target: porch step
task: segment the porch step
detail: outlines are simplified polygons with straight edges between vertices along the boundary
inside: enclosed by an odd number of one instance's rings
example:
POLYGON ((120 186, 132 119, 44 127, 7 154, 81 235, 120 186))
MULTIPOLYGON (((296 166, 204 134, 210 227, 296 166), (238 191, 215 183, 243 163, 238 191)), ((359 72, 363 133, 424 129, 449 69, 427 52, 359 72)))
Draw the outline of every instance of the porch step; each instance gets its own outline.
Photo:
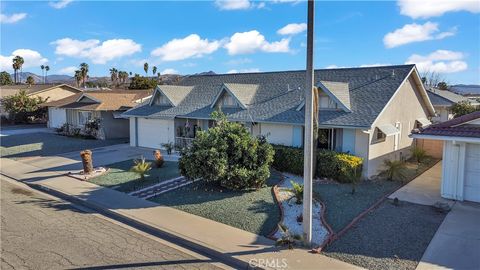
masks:
POLYGON ((184 176, 165 181, 149 187, 136 191, 129 193, 129 195, 144 199, 147 199, 161 194, 181 187, 192 183, 192 181, 185 178, 184 176))

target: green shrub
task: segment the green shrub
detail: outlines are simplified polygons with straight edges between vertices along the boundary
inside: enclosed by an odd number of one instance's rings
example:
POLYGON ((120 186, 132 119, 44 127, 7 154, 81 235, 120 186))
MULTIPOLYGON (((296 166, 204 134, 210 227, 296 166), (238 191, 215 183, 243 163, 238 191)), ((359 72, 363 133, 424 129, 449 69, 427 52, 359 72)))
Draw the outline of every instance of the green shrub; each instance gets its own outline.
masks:
POLYGON ((362 167, 363 163, 363 159, 359 157, 345 153, 339 153, 334 151, 326 150, 320 150, 317 154, 317 161, 316 176, 334 179, 342 183, 356 183, 360 179, 361 175, 362 167))
POLYGON ((145 178, 146 173, 151 170, 151 164, 150 162, 146 162, 144 157, 143 157, 139 160, 134 160, 134 166, 131 167, 130 171, 135 173, 139 175, 140 176, 140 180, 143 181, 145 178))
POLYGON ((400 160, 384 160, 385 171, 382 173, 386 175, 386 176, 388 180, 392 181, 393 180, 398 180, 403 181, 404 177, 405 179, 404 173, 405 165, 406 167, 405 162, 404 162, 400 160))
POLYGON ((293 181, 290 181, 292 186, 292 189, 289 191, 293 192, 296 199, 296 204, 301 204, 303 203, 304 185, 297 183, 293 181))
POLYGON ((217 182, 222 186, 231 189, 257 189, 264 186, 265 181, 270 177, 270 166, 273 160, 274 151, 271 145, 267 143, 266 139, 262 137, 258 138, 253 137, 245 127, 238 123, 229 122, 223 114, 219 113, 215 113, 211 115, 216 121, 216 126, 205 131, 198 132, 190 147, 184 148, 179 163, 179 167, 181 174, 191 179, 203 178, 206 181, 212 181, 217 182))
POLYGON ((416 163, 421 163, 427 156, 426 151, 424 149, 417 147, 413 147, 411 151, 412 153, 412 157, 418 162, 416 163))
POLYGON ((287 172, 298 175, 303 175, 304 157, 304 153, 302 148, 289 147, 280 145, 273 145, 275 151, 274 160, 272 166, 276 169, 283 172, 287 172))

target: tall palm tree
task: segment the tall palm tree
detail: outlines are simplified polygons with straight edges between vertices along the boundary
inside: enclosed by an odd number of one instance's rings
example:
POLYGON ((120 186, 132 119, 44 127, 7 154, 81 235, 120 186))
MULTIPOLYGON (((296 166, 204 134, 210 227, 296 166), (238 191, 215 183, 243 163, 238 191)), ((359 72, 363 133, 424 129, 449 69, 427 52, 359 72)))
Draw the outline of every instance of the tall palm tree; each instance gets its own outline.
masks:
POLYGON ((74 77, 78 88, 79 87, 80 87, 81 82, 83 77, 82 76, 81 70, 76 70, 75 73, 74 77))
POLYGON ((45 85, 45 78, 44 71, 45 67, 46 66, 42 65, 40 67, 42 71, 43 82, 45 85))
POLYGON ((18 64, 14 61, 13 60, 12 67, 14 70, 14 83, 17 84, 17 76, 18 64))
POLYGON ((12 66, 14 70, 14 80, 16 85, 19 81, 19 77, 18 70, 21 69, 22 66, 24 62, 23 58, 20 56, 15 56, 12 61, 13 62, 12 66))
POLYGON ((144 63, 144 70, 146 74, 147 77, 148 75, 148 71, 149 67, 148 63, 144 63))
POLYGON ((48 72, 50 69, 50 68, 47 64, 45 67, 45 83, 47 83, 47 80, 48 72))
POLYGON ((153 76, 154 74, 154 77, 157 72, 157 67, 155 66, 153 66, 152 70, 153 76))
POLYGON ((88 74, 89 68, 88 64, 84 63, 81 63, 80 65, 80 69, 82 77, 83 84, 84 88, 86 85, 86 81, 88 77, 88 74))
POLYGON ((108 71, 110 71, 111 79, 113 85, 116 85, 117 83, 118 77, 119 79, 119 74, 117 69, 116 68, 112 68, 108 71))
POLYGON ((20 56, 17 57, 19 57, 19 61, 20 75, 19 80, 20 78, 20 82, 22 81, 23 71, 24 58, 20 56))

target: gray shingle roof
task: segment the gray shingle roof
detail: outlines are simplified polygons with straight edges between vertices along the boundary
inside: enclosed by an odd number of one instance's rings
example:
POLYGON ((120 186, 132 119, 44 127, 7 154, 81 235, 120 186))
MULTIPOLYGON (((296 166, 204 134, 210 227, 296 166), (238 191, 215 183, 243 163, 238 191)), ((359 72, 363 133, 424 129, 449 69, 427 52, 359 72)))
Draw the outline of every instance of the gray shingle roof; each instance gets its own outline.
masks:
POLYGON ((158 87, 167 97, 173 104, 175 106, 182 102, 191 91, 193 88, 193 86, 187 86, 167 85, 159 85, 158 87))
POLYGON ((257 84, 248 84, 228 83, 224 83, 225 87, 229 89, 242 104, 245 107, 249 106, 254 102, 256 95, 257 92, 260 86, 257 84))
POLYGON ((450 106, 454 104, 455 103, 451 101, 429 90, 427 90, 427 93, 431 102, 433 106, 450 106))
MULTIPOLYGON (((123 115, 128 116, 134 116, 156 118, 186 117, 195 118, 208 118, 213 110, 211 103, 221 90, 224 84, 231 85, 258 85, 257 91, 252 91, 253 87, 249 87, 246 91, 254 95, 244 99, 252 103, 245 109, 240 108, 224 110, 231 120, 244 121, 271 122, 297 124, 304 124, 304 110, 295 110, 302 102, 304 98, 305 80, 305 71, 293 71, 208 75, 196 75, 187 77, 179 83, 183 86, 193 86, 192 90, 177 107, 141 106, 130 110, 123 115)), ((336 69, 323 69, 315 71, 315 84, 319 85, 319 81, 325 81, 343 83, 341 89, 348 83, 351 112, 336 110, 320 110, 320 125, 327 126, 343 126, 370 127, 374 121, 415 65, 400 65, 394 66, 336 69)), ((343 96, 338 98, 347 104, 347 98, 343 96)), ((234 88, 240 92, 242 87, 238 86, 234 88)))
POLYGON ((331 93, 336 100, 338 100, 349 112, 351 109, 350 96, 349 87, 348 83, 338 82, 324 81, 319 82, 325 87, 324 91, 331 93))

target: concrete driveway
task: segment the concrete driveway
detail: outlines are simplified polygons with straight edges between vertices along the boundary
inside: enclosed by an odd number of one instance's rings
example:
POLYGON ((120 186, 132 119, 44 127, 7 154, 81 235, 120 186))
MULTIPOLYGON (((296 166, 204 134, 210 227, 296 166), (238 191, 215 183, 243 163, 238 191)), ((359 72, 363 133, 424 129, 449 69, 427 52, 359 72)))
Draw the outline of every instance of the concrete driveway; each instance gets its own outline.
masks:
POLYGON ((0 131, 0 137, 7 136, 23 134, 38 133, 55 133, 54 129, 52 129, 44 127, 27 127, 23 128, 14 128, 16 129, 10 128, 2 128, 0 131))
POLYGON ((456 202, 451 210, 437 231, 425 252, 417 268, 418 270, 437 269, 480 270, 480 204, 464 202, 456 202))

